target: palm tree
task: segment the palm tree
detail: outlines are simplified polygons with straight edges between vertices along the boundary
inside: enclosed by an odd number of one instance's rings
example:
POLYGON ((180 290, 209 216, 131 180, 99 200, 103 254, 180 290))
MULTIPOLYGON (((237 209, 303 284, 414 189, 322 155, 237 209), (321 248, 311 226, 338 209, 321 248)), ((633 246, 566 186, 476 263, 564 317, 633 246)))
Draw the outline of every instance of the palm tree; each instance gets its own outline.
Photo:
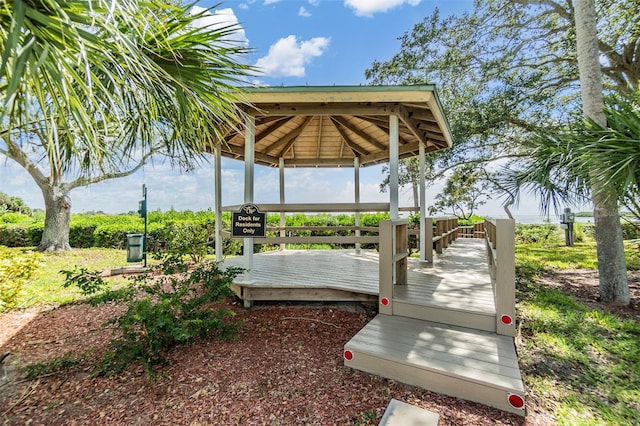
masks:
POLYGON ((46 208, 45 228, 39 250, 63 250, 69 248, 68 237, 70 210, 69 192, 74 188, 133 173, 155 154, 167 156, 176 164, 189 167, 203 159, 205 151, 219 141, 225 128, 240 123, 241 113, 236 106, 238 92, 236 87, 251 70, 238 61, 247 48, 232 39, 239 29, 235 26, 201 26, 197 22, 211 12, 192 13, 187 8, 158 1, 122 0, 95 0, 83 2, 70 2, 59 0, 16 0, 0 5, 0 42, 4 48, 0 65, 0 152, 20 164, 32 177, 42 191, 46 208))
MULTIPOLYGON (((634 199, 640 184, 640 106, 636 99, 617 97, 608 98, 604 110, 606 126, 591 119, 579 120, 572 127, 550 134, 539 134, 532 142, 529 160, 524 168, 506 174, 507 189, 517 197, 522 190, 529 189, 541 199, 543 211, 547 212, 553 207, 557 214, 562 203, 582 202, 592 199, 615 207, 615 215, 612 220, 604 220, 604 225, 611 226, 610 234, 604 234, 605 244, 615 244, 620 226, 617 206, 627 200, 634 199)), ((611 280, 608 270, 602 271, 600 264, 609 261, 601 258, 603 242, 596 237, 599 253, 600 296, 603 301, 618 304, 627 304, 629 300, 628 285, 623 251, 622 258, 625 280, 621 282, 611 280)), ((596 215, 596 232, 602 232, 603 218, 596 215)))

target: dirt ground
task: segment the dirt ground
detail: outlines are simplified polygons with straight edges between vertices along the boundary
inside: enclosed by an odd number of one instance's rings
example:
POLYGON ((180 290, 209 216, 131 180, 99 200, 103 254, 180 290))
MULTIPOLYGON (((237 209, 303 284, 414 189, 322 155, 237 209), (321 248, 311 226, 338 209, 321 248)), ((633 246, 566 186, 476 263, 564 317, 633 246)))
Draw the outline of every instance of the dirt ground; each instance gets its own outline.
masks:
MULTIPOLYGON (((52 309, 16 311, 0 316, 0 354, 10 352, 4 363, 0 384, 0 423, 8 425, 28 424, 35 425, 209 425, 377 425, 390 399, 395 398, 438 413, 441 425, 554 425, 553 415, 530 406, 526 419, 470 402, 434 393, 343 367, 342 347, 374 314, 371 309, 352 304, 263 304, 246 311, 237 300, 228 300, 225 304, 237 313, 237 318, 245 321, 237 340, 203 339, 190 345, 177 347, 169 353, 169 365, 161 369, 162 374, 154 382, 147 379, 140 365, 132 365, 120 375, 108 377, 92 377, 90 372, 113 335, 101 326, 105 321, 121 312, 122 307, 107 304, 96 308, 81 303, 52 309), (38 362, 49 362, 70 352, 77 356, 85 354, 85 359, 62 374, 52 374, 28 382, 20 371, 21 367, 38 362)), ((581 301, 592 306, 603 306, 597 299, 597 276, 594 271, 556 271, 543 277, 544 283, 575 295, 581 301)), ((637 274, 632 277, 632 304, 627 308, 613 308, 617 314, 638 319, 640 311, 640 287, 637 274)))

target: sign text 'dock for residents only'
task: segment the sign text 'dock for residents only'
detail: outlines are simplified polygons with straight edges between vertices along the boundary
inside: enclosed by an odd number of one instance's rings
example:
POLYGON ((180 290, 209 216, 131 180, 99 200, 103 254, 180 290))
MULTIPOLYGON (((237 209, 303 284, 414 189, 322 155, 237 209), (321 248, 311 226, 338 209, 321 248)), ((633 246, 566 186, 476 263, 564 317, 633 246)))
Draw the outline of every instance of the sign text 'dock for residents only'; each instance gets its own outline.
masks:
POLYGON ((266 214, 260 212, 256 205, 250 204, 246 204, 241 207, 239 211, 232 213, 232 237, 242 238, 257 237, 265 237, 266 229, 266 214))

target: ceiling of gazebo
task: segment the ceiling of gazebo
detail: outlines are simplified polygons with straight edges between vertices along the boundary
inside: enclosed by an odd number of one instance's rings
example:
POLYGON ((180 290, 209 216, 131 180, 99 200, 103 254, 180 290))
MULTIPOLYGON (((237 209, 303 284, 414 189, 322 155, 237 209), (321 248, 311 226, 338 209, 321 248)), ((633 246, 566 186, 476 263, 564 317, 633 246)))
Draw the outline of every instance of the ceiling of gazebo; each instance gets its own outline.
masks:
MULTIPOLYGON (((255 163, 270 166, 278 166, 280 157, 284 159, 284 167, 334 167, 354 165, 354 158, 358 157, 361 166, 389 162, 390 115, 397 115, 399 119, 398 134, 400 159, 418 155, 420 143, 424 143, 426 153, 448 148, 452 142, 449 127, 433 85, 419 86, 393 86, 273 87, 245 89, 243 107, 249 116, 255 117, 255 163)), ((230 130, 226 135, 221 150, 223 156, 244 160, 245 148, 245 131, 230 130)))

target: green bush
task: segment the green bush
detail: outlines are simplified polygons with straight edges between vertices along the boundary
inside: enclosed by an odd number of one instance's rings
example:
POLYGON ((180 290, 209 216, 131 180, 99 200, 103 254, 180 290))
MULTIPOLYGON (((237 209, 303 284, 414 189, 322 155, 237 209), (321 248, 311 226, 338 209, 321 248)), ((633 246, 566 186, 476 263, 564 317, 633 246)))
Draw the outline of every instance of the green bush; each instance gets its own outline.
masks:
POLYGON ((640 239, 640 223, 634 222, 622 221, 621 224, 622 225, 623 237, 626 240, 631 240, 640 239))
POLYGON ((5 246, 0 246, 0 312, 13 308, 17 305, 18 298, 24 284, 31 277, 41 264, 42 260, 42 256, 38 253, 27 251, 20 253, 9 250, 5 246))
MULTIPOLYGON (((181 255, 166 253, 155 256, 161 262, 153 265, 148 272, 131 279, 130 288, 136 291, 118 293, 127 305, 126 311, 120 316, 110 320, 107 324, 116 324, 119 336, 112 340, 96 372, 101 375, 120 372, 134 361, 141 361, 147 374, 152 377, 156 375, 155 366, 167 364, 166 351, 175 345, 187 343, 198 337, 202 338, 214 333, 221 337, 234 337, 239 324, 229 321, 234 312, 211 304, 234 294, 229 287, 235 277, 243 271, 239 267, 220 270, 217 262, 203 262, 190 269, 181 255)), ((67 278, 85 292, 100 291, 104 286, 98 274, 91 274, 86 271, 66 271, 67 278)))
POLYGON ((5 214, 0 215, 0 224, 3 223, 7 224, 11 223, 15 224, 20 223, 27 223, 32 220, 30 216, 16 212, 3 213, 5 214))
POLYGON ((18 224, 0 224, 0 245, 11 247, 24 247, 31 246, 29 238, 27 229, 23 226, 18 224))
POLYGON ((209 254, 213 254, 213 247, 212 247, 215 223, 206 221, 208 222, 192 223, 187 222, 175 223, 176 222, 167 223, 164 229, 165 233, 165 238, 168 242, 168 251, 172 253, 179 253, 188 255, 193 262, 200 262, 209 254))
POLYGON ((29 242, 29 246, 37 246, 41 243, 44 227, 44 222, 37 223, 33 223, 27 226, 27 235, 29 242))
POLYGON ((556 244, 560 243, 560 229, 558 225, 554 224, 517 224, 515 231, 516 244, 556 244))

